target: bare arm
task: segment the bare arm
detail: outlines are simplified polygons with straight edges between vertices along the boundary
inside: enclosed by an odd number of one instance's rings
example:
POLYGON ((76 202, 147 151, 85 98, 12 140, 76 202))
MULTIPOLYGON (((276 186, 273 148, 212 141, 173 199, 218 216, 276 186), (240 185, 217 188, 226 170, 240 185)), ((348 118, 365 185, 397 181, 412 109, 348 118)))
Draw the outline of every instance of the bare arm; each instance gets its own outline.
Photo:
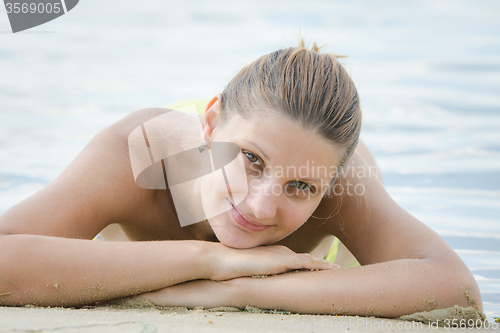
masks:
POLYGON ((471 295, 476 292, 475 287, 459 272, 444 260, 404 259, 352 268, 340 269, 332 271, 302 272, 283 274, 262 279, 238 278, 230 281, 229 291, 232 306, 243 307, 247 304, 263 308, 281 309, 299 313, 360 315, 365 316, 397 317, 412 313, 450 307, 457 305, 465 307, 472 306, 482 309, 481 304, 476 302, 471 295))
POLYGON ((34 304, 48 306, 72 306, 132 295, 170 286, 180 282, 196 279, 210 278, 212 273, 206 254, 214 243, 195 241, 137 242, 95 242, 88 240, 80 240, 55 237, 30 235, 0 236, 0 266, 2 271, 0 283, 1 293, 11 293, 1 298, 2 303, 8 305, 34 304))
POLYGON ((481 301, 474 298, 476 292, 475 285, 470 283, 467 276, 455 268, 453 264, 443 258, 439 260, 417 259, 403 259, 358 267, 333 270, 293 272, 261 278, 240 277, 227 281, 219 282, 207 280, 191 281, 150 293, 138 295, 160 306, 186 306, 190 307, 203 306, 207 308, 226 306, 232 306, 241 308, 250 305, 265 309, 276 309, 307 314, 335 314, 388 317, 393 318, 412 313, 451 307, 458 305, 464 307, 472 306, 482 310, 481 301))
POLYGON ((307 255, 297 254, 282 246, 272 246, 243 250, 227 248, 219 243, 189 240, 185 241, 115 242, 101 242, 45 236, 29 235, 0 236, 0 265, 2 273, 0 279, 0 305, 18 305, 33 304, 47 306, 76 306, 139 294, 172 286, 185 281, 205 279, 212 280, 228 280, 236 277, 263 274, 276 274, 299 268, 313 269, 334 269, 328 262, 319 261, 307 255))
MULTIPOLYGON (((345 191, 349 181, 351 188, 361 183, 365 188, 365 197, 348 196, 325 198, 313 215, 319 217, 327 216, 334 211, 338 212, 322 225, 323 232, 338 236, 363 266, 359 267, 317 272, 296 272, 267 277, 263 279, 237 278, 224 283, 204 282, 189 282, 160 291, 140 296, 160 305, 213 306, 226 305, 240 307, 251 305, 263 308, 287 310, 300 313, 329 314, 374 315, 385 317, 398 317, 405 314, 455 306, 473 306, 482 311, 481 297, 477 283, 464 263, 440 236, 405 211, 391 199, 376 177, 354 177, 349 173, 342 181, 345 191)), ((359 155, 355 155, 351 162, 359 166, 365 165, 359 155)))

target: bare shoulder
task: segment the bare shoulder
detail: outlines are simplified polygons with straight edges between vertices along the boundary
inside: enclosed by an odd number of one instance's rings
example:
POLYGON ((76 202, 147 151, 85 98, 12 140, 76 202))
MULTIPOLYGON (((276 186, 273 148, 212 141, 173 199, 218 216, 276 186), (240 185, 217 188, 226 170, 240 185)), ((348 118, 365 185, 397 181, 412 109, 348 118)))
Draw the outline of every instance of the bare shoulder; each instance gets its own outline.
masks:
POLYGON ((406 211, 394 201, 384 187, 372 164, 362 152, 363 147, 354 153, 344 171, 337 179, 332 195, 324 198, 313 215, 322 219, 321 228, 325 234, 334 235, 351 251, 361 264, 369 264, 399 259, 418 258, 435 253, 448 253, 451 249, 436 233, 406 211))
POLYGON ((141 216, 153 202, 154 191, 142 189, 135 184, 130 164, 127 142, 128 134, 145 121, 168 111, 167 109, 144 109, 132 113, 96 134, 64 171, 53 181, 36 193, 9 209, 0 216, 0 234, 33 234, 90 239, 110 223, 126 223, 141 216))
POLYGON ((145 122, 172 110, 163 108, 145 108, 132 112, 120 120, 106 128, 107 131, 111 132, 120 137, 127 139, 131 132, 136 128, 145 122))

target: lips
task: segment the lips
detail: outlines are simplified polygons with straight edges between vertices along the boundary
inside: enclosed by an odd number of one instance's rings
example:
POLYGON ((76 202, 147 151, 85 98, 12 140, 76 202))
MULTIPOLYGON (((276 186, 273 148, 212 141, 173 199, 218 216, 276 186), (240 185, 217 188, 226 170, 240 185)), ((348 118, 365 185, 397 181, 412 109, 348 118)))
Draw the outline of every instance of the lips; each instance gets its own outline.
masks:
POLYGON ((266 229, 270 226, 268 225, 263 225, 257 224, 250 222, 243 217, 236 208, 236 207, 231 204, 232 208, 231 209, 231 214, 236 223, 240 226, 248 230, 253 231, 261 231, 266 229))

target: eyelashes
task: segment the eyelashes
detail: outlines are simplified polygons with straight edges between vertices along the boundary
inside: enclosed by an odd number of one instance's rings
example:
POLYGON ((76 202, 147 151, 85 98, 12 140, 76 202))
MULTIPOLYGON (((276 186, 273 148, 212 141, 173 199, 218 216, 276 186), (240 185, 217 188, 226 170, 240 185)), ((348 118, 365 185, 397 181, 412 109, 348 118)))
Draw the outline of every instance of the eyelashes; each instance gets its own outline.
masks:
POLYGON ((308 184, 304 182, 300 181, 295 181, 294 183, 296 187, 300 190, 311 190, 311 186, 308 184))
POLYGON ((243 152, 246 156, 249 161, 254 164, 258 164, 256 163, 259 162, 258 166, 262 166, 262 163, 260 162, 260 158, 259 158, 253 154, 249 152, 243 152))
MULTIPOLYGON (((289 185, 293 186, 300 192, 310 192, 314 193, 316 192, 314 187, 307 183, 302 181, 296 180, 286 185, 288 186, 289 185)), ((243 151, 242 152, 246 157, 246 158, 252 165, 256 165, 263 169, 263 164, 261 159, 256 155, 250 152, 241 150, 243 151)), ((252 168, 250 168, 254 171, 257 171, 252 168)))

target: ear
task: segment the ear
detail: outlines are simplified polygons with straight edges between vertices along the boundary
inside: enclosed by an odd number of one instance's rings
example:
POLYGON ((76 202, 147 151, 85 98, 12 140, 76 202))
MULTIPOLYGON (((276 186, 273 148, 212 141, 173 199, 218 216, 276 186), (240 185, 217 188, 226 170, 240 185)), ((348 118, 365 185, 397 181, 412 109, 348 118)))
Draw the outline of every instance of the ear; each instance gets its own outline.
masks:
POLYGON ((204 139, 207 143, 207 147, 210 148, 210 143, 212 140, 214 131, 218 124, 219 118, 220 104, 221 94, 217 94, 208 104, 202 120, 202 130, 204 139))

